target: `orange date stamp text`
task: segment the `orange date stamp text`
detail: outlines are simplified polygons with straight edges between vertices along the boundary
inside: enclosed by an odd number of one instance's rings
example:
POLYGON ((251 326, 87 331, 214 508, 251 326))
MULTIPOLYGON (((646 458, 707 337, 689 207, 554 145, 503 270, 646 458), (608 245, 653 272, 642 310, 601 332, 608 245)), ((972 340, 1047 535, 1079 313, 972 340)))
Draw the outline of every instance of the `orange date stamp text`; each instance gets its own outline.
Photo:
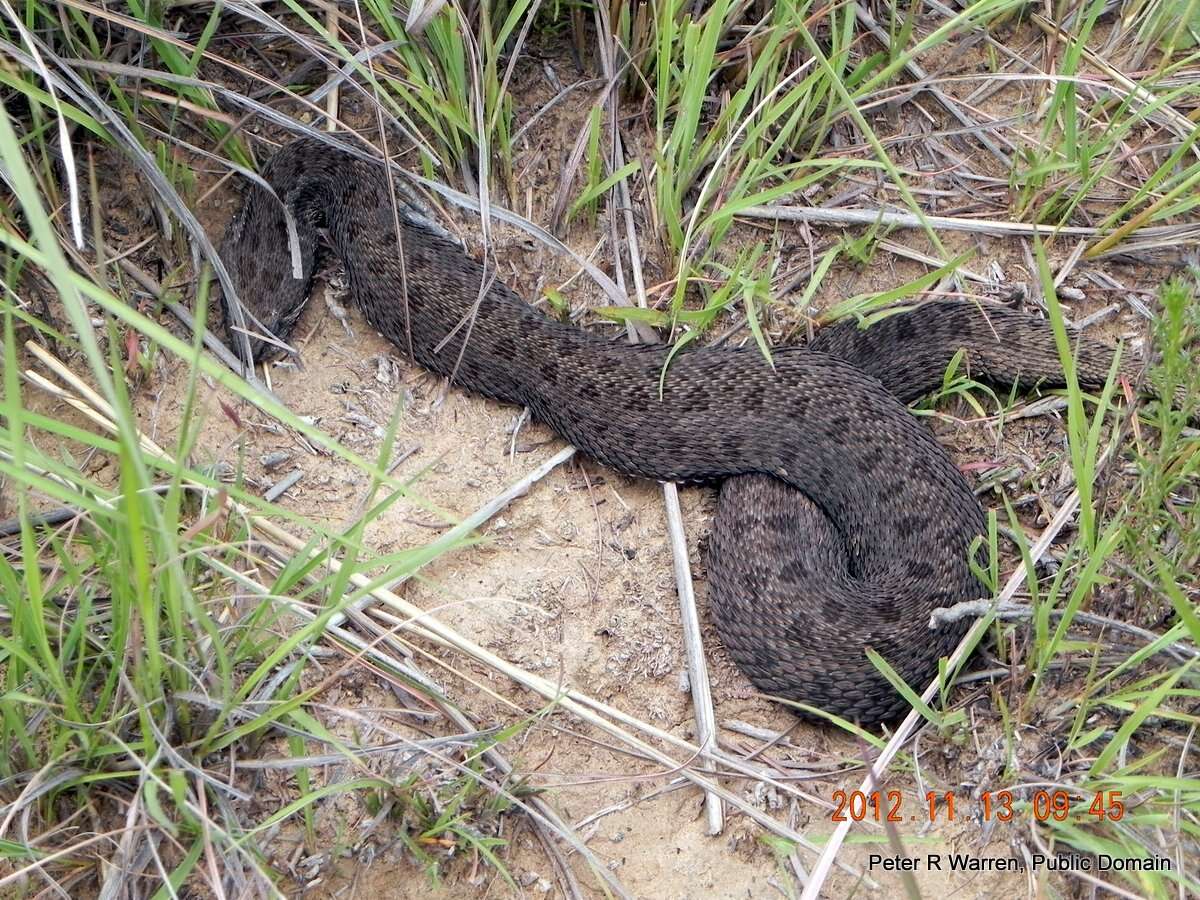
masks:
POLYGON ((1023 808, 1037 821, 1065 821, 1073 815, 1082 812, 1099 820, 1119 821, 1126 810, 1119 791, 1100 791, 1088 797, 1074 796, 1066 790, 1035 790, 1027 799, 1019 799, 1009 790, 985 791, 976 799, 958 799, 954 791, 927 791, 923 799, 907 797, 899 790, 877 791, 834 791, 831 798, 835 807, 831 817, 832 821, 916 822, 923 821, 932 823, 953 821, 968 810, 985 821, 1010 822, 1023 808))

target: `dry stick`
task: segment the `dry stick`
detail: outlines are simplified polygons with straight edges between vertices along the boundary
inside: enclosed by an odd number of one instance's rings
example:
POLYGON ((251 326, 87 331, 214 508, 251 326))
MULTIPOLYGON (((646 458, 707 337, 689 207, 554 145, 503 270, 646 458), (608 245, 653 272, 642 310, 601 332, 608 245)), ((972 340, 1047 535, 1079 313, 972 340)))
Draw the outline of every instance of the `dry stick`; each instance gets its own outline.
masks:
MULTIPOLYGON (((516 499, 525 495, 533 485, 559 466, 573 458, 577 451, 575 447, 568 445, 524 477, 495 496, 472 514, 461 521, 439 538, 436 542, 448 545, 465 538, 516 499)), ((378 599, 369 594, 345 607, 330 619, 331 625, 337 626, 343 623, 350 612, 361 612, 378 599)), ((387 585, 386 590, 394 591, 406 582, 412 575, 406 575, 387 585)))
MULTIPOLYGON (((940 627, 963 618, 981 616, 993 612, 997 620, 1021 620, 1033 617, 1038 611, 1026 604, 1012 603, 994 603, 990 600, 973 600, 934 610, 931 616, 931 626, 940 627)), ((1071 622, 1130 635, 1151 645, 1162 639, 1163 635, 1101 615, 1078 611, 1071 615, 1071 622)), ((1166 654, 1181 662, 1189 659, 1200 659, 1200 651, 1184 639, 1159 648, 1156 652, 1166 654)), ((1067 614, 1065 610, 1049 610, 1048 615, 1054 619, 1062 618, 1067 614)))
MULTIPOLYGON (((717 730, 714 706, 699 620, 677 485, 665 481, 662 486, 666 519, 681 612, 682 633, 696 724, 696 740, 703 752, 709 750, 717 746, 717 730)), ((640 251, 634 224, 628 179, 622 179, 616 187, 626 232, 626 244, 639 308, 647 308, 647 303, 640 251)), ((619 91, 610 93, 610 124, 612 135, 613 171, 620 171, 625 163, 619 123, 619 91)), ((724 813, 720 797, 713 792, 705 792, 706 831, 711 836, 719 835, 724 830, 724 813)), ((601 57, 606 76, 612 79, 616 68, 612 55, 615 43, 601 42, 601 57)), ((619 284, 623 281, 615 217, 609 205, 613 236, 613 257, 619 284)), ((603 4, 595 9, 600 34, 612 34, 603 4)), ((629 326, 628 332, 631 343, 639 343, 639 333, 629 326)), ((714 756, 705 752, 704 757, 716 769, 718 765, 714 756)))
MULTIPOLYGON (((889 764, 921 720, 921 713, 915 708, 910 711, 869 769, 860 789, 867 794, 880 784, 889 764)), ((800 900, 819 900, 820 892, 852 823, 848 820, 839 823, 825 847, 800 900)), ((1032 547, 1029 558, 1040 559, 1054 539, 1078 509, 1080 498, 1077 488, 1071 494, 1032 547)), ((990 623, 987 618, 979 618, 963 638, 950 656, 946 669, 951 672, 963 661, 990 623)), ((1008 603, 1025 581, 1025 563, 1021 561, 996 599, 997 604, 1008 603)), ((938 694, 940 678, 935 678, 920 696, 927 705, 938 694)))
MULTIPOLYGON (((933 269, 938 269, 947 266, 947 261, 913 249, 902 244, 897 243, 886 238, 882 238, 877 242, 880 248, 901 257, 919 262, 933 269)), ((963 266, 958 266, 955 270, 954 274, 967 280, 982 284, 992 284, 990 279, 963 266)))
POLYGON ((300 469, 296 469, 282 478, 273 485, 264 493, 263 498, 267 503, 272 503, 302 479, 305 473, 300 469))
MULTIPOLYGON (((715 746, 717 731, 709 677, 700 627, 677 489, 675 483, 662 483, 667 513, 668 533, 673 557, 690 686, 697 729, 696 740, 703 751, 715 746)), ((724 817, 720 798, 712 793, 705 793, 707 831, 710 836, 720 835, 724 827, 724 817)), ((706 753, 705 757, 717 768, 716 759, 706 753)))
MULTIPOLYGON (((609 733, 671 771, 678 773, 703 789, 717 794, 767 830, 813 852, 819 849, 802 834, 782 824, 717 783, 713 782, 621 726, 627 726, 685 752, 692 760, 700 755, 700 749, 684 739, 647 723, 593 698, 524 670, 469 640, 425 611, 387 590, 370 587, 371 579, 356 571, 350 575, 350 582, 359 588, 371 590, 379 600, 407 617, 409 631, 421 639, 461 652, 565 709, 584 721, 609 733)), ((113 414, 106 401, 61 362, 42 348, 26 344, 33 353, 99 410, 91 416, 112 431, 116 428, 100 413, 113 414)), ((229 508, 256 526, 273 540, 295 552, 310 553, 316 552, 304 542, 255 511, 232 500, 229 508)), ((796 793, 795 789, 766 776, 735 758, 719 753, 719 759, 726 766, 789 793, 796 793)), ((878 884, 855 868, 840 862, 830 862, 874 889, 878 884)), ((170 457, 147 438, 139 434, 143 447, 169 461, 170 457)), ((328 559, 324 564, 334 572, 341 569, 340 560, 328 559)))
MULTIPOLYGON (((739 217, 840 225, 875 225, 910 228, 925 228, 924 223, 914 214, 878 209, 832 209, 809 207, 767 205, 748 207, 737 212, 739 217)), ((940 229, 1002 236, 1011 235, 1075 236, 1094 237, 1103 233, 1100 229, 1084 226, 1056 226, 998 220, 926 215, 924 219, 929 226, 940 229)), ((1177 239, 1200 236, 1200 226, 1185 223, 1179 226, 1161 226, 1139 229, 1140 236, 1177 239)))
MULTIPOLYGON (((98 413, 94 407, 67 392, 35 371, 27 369, 23 374, 29 382, 69 405, 111 433, 118 434, 118 429, 114 421, 98 413)), ((164 460, 169 460, 164 451, 139 432, 138 436, 142 451, 148 455, 157 457, 164 460)), ((107 408, 106 405, 98 408, 107 408)))
MULTIPOLYGON (((975 138, 1004 165, 1005 169, 1012 170, 1012 160, 987 134, 980 124, 963 111, 957 102, 939 89, 927 85, 923 89, 929 94, 963 126, 972 131, 975 138)), ((879 25, 867 9, 860 3, 855 3, 855 14, 858 19, 885 49, 891 49, 891 42, 889 36, 879 25)), ((904 66, 918 83, 927 81, 928 74, 915 60, 911 60, 904 66)))
MULTIPOLYGON (((326 112, 325 131, 332 133, 337 131, 341 80, 337 80, 331 85, 326 98, 326 112)), ((336 38, 340 35, 339 20, 339 12, 336 4, 330 4, 326 11, 326 30, 336 38)))

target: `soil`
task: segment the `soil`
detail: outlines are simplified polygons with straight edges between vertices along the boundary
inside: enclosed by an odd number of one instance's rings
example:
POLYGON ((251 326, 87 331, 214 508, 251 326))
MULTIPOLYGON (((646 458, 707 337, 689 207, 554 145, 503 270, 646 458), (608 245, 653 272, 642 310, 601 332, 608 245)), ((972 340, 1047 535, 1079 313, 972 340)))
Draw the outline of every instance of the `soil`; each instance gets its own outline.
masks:
MULTIPOLYGON (((685 739, 695 735, 661 487, 616 475, 578 458, 557 469, 486 524, 480 544, 440 557, 401 589, 404 597, 517 666, 561 681, 685 739)), ((346 331, 318 292, 296 328, 304 368, 272 367, 271 385, 283 402, 362 455, 372 459, 395 408, 402 407, 396 439, 397 476, 411 478, 417 499, 400 499, 367 529, 366 541, 382 554, 425 544, 560 450, 563 442, 537 423, 517 425, 519 410, 470 396, 410 365, 351 310, 346 331)), ((748 820, 733 814, 719 837, 706 836, 701 797, 693 787, 666 789, 672 775, 614 747, 612 741, 553 710, 503 746, 514 767, 568 822, 577 823, 590 848, 634 896, 660 898, 758 898, 793 891, 789 864, 748 820)), ((552 864, 523 816, 501 816, 497 833, 511 843, 501 854, 517 888, 469 853, 443 859, 441 881, 434 885, 398 838, 399 822, 383 821, 361 836, 373 813, 359 798, 339 797, 316 806, 314 836, 289 822, 267 846, 269 861, 290 879, 283 889, 303 897, 562 897, 552 864)), ((980 681, 960 688, 954 702, 967 711, 968 726, 943 735, 929 731, 912 747, 921 771, 895 768, 883 790, 902 790, 905 817, 892 836, 878 825, 855 826, 827 896, 902 896, 902 876, 871 862, 872 854, 893 858, 897 841, 913 856, 957 852, 984 859, 1018 856, 1025 830, 977 820, 971 798, 998 778, 1004 762, 989 686, 980 681), (926 791, 957 791, 958 820, 923 826, 926 791), (860 882, 864 873, 880 886, 873 894, 860 882)), ((867 747, 834 728, 803 723, 756 693, 726 657, 707 613, 704 549, 714 504, 712 489, 688 488, 680 494, 723 746, 773 764, 820 802, 801 803, 731 778, 726 785, 819 844, 830 834, 833 791, 858 788, 867 747), (771 747, 728 727, 739 722, 786 735, 771 747)), ((345 525, 359 514, 369 486, 363 476, 205 384, 200 390, 205 426, 192 462, 241 462, 249 483, 264 488, 296 469, 303 475, 279 502, 301 515, 345 525), (287 461, 268 470, 262 458, 287 453, 287 461)), ((1066 446, 1055 418, 978 421, 967 405, 951 401, 929 422, 971 476, 981 480, 1012 466, 1011 494, 1041 497, 1024 508, 1031 532, 1054 502, 1066 446)), ((561 172, 594 97, 580 90, 541 119, 514 159, 519 184, 532 186, 517 208, 546 225, 561 172)), ((364 665, 349 665, 316 698, 328 728, 363 739, 363 719, 417 738, 424 733, 394 711, 404 695, 364 665)), ((429 647, 451 670, 427 667, 480 728, 510 725, 543 704, 477 664, 429 647)), ((503 277, 530 299, 571 279, 573 264, 501 226, 492 245, 503 277)), ((181 417, 189 373, 179 361, 161 356, 137 395, 143 429, 162 444, 173 440, 181 417)), ((837 268, 818 293, 816 308, 866 290, 892 288, 927 271, 923 266, 879 251, 868 266, 837 268)), ((929 872, 923 866, 914 876, 922 896, 1007 897, 1032 889, 1027 874, 929 872)), ((1020 242, 946 235, 947 253, 978 250, 972 269, 997 265, 1003 282, 1035 282, 1020 242)), ((541 74, 543 63, 556 67, 565 83, 576 77, 567 60, 552 57, 519 68, 517 121, 524 121, 555 93, 541 74)), ((214 238, 238 200, 235 191, 223 184, 197 208, 214 238)), ((256 808, 274 810, 295 796, 295 781, 282 777, 257 784, 256 808)), ((1101 328, 1102 337, 1140 335, 1143 325, 1125 303, 1101 328)), ((786 295, 766 323, 773 338, 804 330, 786 295)), ((1087 295, 1070 313, 1077 318, 1110 302, 1110 296, 1081 275, 1067 281, 1087 295)), ((601 227, 574 222, 565 237, 580 254, 589 255, 604 235, 601 227)), ((1155 281, 1151 272, 1102 264, 1137 296, 1155 281)), ((565 292, 576 308, 607 302, 581 277, 565 292)), ((780 229, 781 254, 807 255, 808 231, 780 229)), ((577 854, 566 856, 588 896, 600 896, 599 882, 577 854)), ((455 217, 469 247, 478 249, 478 223, 455 217)), ((746 225, 730 244, 764 239, 761 226, 746 225)), ((924 239, 907 232, 891 238, 928 253, 924 239)), ((336 657, 310 680, 315 684, 344 662, 336 657)), ((647 281, 660 280, 651 245, 647 281)), ((807 871, 816 857, 802 850, 796 858, 807 871)), ((902 130, 905 122, 879 120, 881 130, 902 130)), ((140 235, 147 223, 131 221, 121 227, 140 235)), ((1053 250, 1059 262, 1071 251, 1061 244, 1053 250)), ((201 172, 198 193, 215 182, 201 172)))

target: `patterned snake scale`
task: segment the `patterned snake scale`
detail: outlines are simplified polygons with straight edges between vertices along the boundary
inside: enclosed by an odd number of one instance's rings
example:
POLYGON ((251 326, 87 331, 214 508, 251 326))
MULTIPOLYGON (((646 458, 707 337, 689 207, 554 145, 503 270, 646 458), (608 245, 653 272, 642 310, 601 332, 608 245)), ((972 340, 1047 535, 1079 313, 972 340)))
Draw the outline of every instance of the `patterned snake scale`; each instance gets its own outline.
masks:
MULTIPOLYGON (((496 280, 407 200, 400 199, 399 245, 392 196, 384 168, 308 137, 278 150, 262 172, 279 199, 254 184, 224 237, 220 251, 245 307, 278 336, 286 336, 307 296, 322 235, 346 267, 352 297, 371 324, 420 365, 488 398, 520 405, 595 460, 624 474, 650 479, 721 484, 708 561, 710 602, 720 636, 735 662, 759 690, 867 724, 896 717, 908 706, 863 654, 871 646, 916 690, 922 690, 969 623, 930 630, 930 611, 987 594, 967 563, 971 542, 986 531, 983 510, 961 472, 906 404, 940 386, 948 363, 961 348, 973 377, 1003 386, 1061 386, 1063 378, 1051 328, 1040 319, 1003 307, 962 302, 932 302, 861 329, 853 322, 825 327, 808 347, 777 347, 772 369, 757 348, 687 350, 671 361, 660 400, 660 376, 669 348, 664 345, 632 345, 549 319, 496 280), (295 216, 300 241, 302 277, 294 278, 281 199, 295 216)), ((1113 351, 1087 338, 1074 338, 1080 383, 1092 387, 1104 383, 1113 351)))

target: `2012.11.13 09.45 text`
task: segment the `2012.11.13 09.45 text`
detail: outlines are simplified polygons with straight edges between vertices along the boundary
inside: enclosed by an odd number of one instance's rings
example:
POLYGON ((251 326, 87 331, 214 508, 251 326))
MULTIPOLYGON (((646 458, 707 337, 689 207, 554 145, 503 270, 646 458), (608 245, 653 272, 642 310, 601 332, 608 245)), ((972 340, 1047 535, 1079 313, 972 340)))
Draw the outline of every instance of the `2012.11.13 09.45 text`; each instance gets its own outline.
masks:
POLYGON ((1073 816, 1084 815, 1098 821, 1119 821, 1126 811, 1119 791, 1100 791, 1086 796, 1060 789, 1013 792, 1008 790, 984 791, 977 796, 959 797, 955 791, 927 791, 923 797, 909 796, 898 790, 864 792, 837 790, 830 796, 834 806, 831 821, 916 822, 951 822, 965 816, 986 821, 1010 821, 1019 814, 1028 813, 1037 821, 1066 821, 1073 816))

